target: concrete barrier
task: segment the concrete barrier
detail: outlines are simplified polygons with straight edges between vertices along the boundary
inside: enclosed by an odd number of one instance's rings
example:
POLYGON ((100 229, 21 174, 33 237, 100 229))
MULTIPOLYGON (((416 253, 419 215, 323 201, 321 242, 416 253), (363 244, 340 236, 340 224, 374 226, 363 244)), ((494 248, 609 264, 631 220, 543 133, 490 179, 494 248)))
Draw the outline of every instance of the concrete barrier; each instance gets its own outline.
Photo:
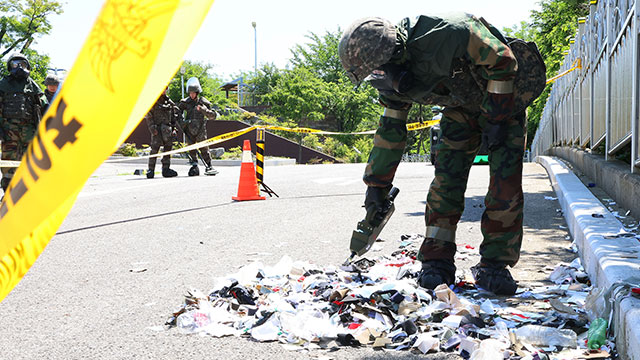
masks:
MULTIPOLYGON (((577 245, 582 262, 594 285, 607 289, 618 281, 636 281, 631 279, 640 277, 640 243, 635 236, 631 237, 619 236, 624 227, 617 219, 584 185, 568 167, 556 158, 540 156, 536 160, 545 167, 563 210, 568 226, 577 245), (599 214, 603 217, 594 217, 593 214, 599 214)), ((640 360, 640 298, 628 297, 616 304, 614 308, 614 327, 617 348, 623 359, 640 360)), ((614 177, 609 172, 608 176, 614 177)), ((608 177, 604 173, 603 178, 608 177)))

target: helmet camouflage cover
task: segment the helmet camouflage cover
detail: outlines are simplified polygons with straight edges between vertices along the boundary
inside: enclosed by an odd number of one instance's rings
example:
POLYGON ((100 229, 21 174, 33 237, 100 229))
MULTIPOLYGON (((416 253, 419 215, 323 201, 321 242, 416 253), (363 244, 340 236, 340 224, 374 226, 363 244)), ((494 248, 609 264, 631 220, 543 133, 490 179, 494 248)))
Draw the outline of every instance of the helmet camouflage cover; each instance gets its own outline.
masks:
POLYGON ((375 69, 388 62, 391 58, 394 51, 396 40, 396 26, 384 19, 376 17, 368 17, 357 20, 348 27, 341 38, 339 45, 339 54, 343 68, 344 68, 349 78, 353 83, 358 84, 375 69))

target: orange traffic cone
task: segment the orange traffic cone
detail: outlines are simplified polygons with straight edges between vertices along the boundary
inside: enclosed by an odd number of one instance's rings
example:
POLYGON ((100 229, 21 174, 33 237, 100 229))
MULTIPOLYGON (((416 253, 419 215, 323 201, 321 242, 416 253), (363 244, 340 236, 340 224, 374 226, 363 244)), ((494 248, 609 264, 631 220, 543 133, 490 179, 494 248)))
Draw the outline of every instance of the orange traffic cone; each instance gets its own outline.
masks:
POLYGON ((243 146, 243 152, 240 177, 237 196, 231 198, 236 201, 257 200, 265 200, 265 197, 260 196, 260 192, 258 187, 254 165, 252 158, 250 142, 249 140, 245 140, 243 146))

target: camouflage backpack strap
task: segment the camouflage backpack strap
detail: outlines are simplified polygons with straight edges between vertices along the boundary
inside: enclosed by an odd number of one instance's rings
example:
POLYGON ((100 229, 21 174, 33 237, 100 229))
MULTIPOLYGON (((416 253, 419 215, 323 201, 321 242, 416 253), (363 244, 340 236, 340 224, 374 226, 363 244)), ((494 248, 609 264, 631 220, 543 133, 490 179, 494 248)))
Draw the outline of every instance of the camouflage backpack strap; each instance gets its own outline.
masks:
POLYGON ((507 38, 509 46, 513 52, 518 62, 518 68, 514 82, 514 90, 515 106, 517 110, 523 110, 533 102, 542 92, 546 85, 546 67, 537 46, 534 42, 526 42, 520 39, 507 38))

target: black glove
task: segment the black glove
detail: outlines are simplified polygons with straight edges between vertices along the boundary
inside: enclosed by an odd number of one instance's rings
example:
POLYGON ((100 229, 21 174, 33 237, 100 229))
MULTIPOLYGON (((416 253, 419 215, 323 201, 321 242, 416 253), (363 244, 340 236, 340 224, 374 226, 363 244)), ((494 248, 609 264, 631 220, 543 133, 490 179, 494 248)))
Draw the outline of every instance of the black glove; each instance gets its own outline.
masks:
POLYGON ((383 207, 386 198, 389 192, 392 187, 392 184, 387 187, 372 187, 370 185, 367 189, 365 199, 365 209, 369 210, 370 208, 375 206, 376 209, 380 209, 383 207))
POLYGON ((482 140, 487 146, 488 150, 493 150, 504 143, 506 139, 507 135, 507 126, 504 122, 499 123, 495 123, 487 122, 483 130, 482 136, 482 140))

